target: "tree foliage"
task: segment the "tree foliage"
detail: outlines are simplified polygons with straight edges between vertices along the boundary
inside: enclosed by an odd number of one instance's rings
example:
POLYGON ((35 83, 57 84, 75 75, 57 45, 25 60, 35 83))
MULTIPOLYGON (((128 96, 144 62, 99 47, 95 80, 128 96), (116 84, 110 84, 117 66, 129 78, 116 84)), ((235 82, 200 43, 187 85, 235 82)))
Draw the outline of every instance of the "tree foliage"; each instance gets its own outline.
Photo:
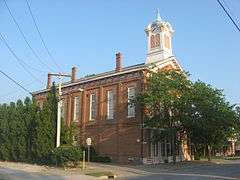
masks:
MULTIPOLYGON (((48 162, 49 154, 55 149, 56 139, 57 106, 58 98, 56 94, 56 89, 54 84, 51 90, 48 94, 42 108, 38 107, 34 99, 32 100, 27 97, 23 103, 20 99, 16 103, 4 104, 0 105, 0 159, 4 160, 46 163, 48 162)), ((64 124, 66 123, 62 123, 62 129, 61 138, 63 139, 62 144, 71 144, 72 138, 70 138, 72 129, 64 124)))
POLYGON ((151 73, 148 79, 147 78, 146 90, 137 97, 137 102, 139 102, 144 106, 145 116, 145 124, 148 129, 153 129, 153 141, 157 141, 164 138, 171 138, 173 148, 174 162, 176 158, 176 147, 178 143, 178 137, 182 130, 181 123, 181 119, 184 118, 185 114, 178 110, 182 108, 186 92, 188 92, 191 86, 191 82, 186 78, 187 74, 185 74, 179 71, 160 71, 155 73, 151 73))
POLYGON ((239 119, 231 104, 227 102, 222 90, 215 89, 211 86, 200 81, 193 82, 188 79, 188 75, 189 74, 174 70, 166 71, 151 72, 147 79, 145 91, 139 94, 135 101, 144 107, 145 124, 146 128, 151 129, 153 134, 152 141, 158 141, 163 138, 169 137, 173 137, 173 148, 175 149, 178 137, 181 137, 181 134, 187 134, 187 136, 195 147, 208 147, 209 153, 209 160, 210 158, 212 148, 221 147, 226 143, 239 127, 239 119))
POLYGON ((200 81, 196 81, 193 85, 189 94, 188 98, 191 103, 191 108, 188 108, 186 112, 190 115, 188 119, 183 119, 183 124, 190 138, 192 143, 197 147, 202 147, 208 149, 208 157, 210 161, 211 156, 211 152, 212 148, 219 148, 226 144, 226 143, 234 134, 236 129, 238 129, 239 123, 236 114, 234 110, 234 106, 227 102, 224 95, 222 90, 214 88, 210 85, 200 81))

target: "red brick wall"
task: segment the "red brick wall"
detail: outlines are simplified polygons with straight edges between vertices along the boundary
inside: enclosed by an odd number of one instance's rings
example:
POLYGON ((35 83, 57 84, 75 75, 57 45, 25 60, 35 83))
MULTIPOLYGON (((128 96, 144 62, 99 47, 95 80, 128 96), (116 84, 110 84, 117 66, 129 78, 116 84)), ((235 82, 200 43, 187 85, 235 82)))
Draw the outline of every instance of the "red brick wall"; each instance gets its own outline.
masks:
POLYGON ((80 117, 79 122, 76 123, 78 127, 80 143, 85 144, 85 140, 89 137, 92 138, 92 142, 95 149, 100 155, 110 156, 114 161, 123 162, 129 162, 128 158, 138 161, 141 157, 141 143, 136 141, 137 139, 141 140, 141 128, 140 124, 142 121, 142 114, 139 108, 136 106, 136 116, 133 118, 127 118, 127 88, 130 86, 134 86, 137 92, 142 90, 143 80, 143 76, 141 72, 135 72, 131 74, 126 74, 121 77, 109 78, 105 80, 100 80, 100 82, 90 82, 83 85, 84 92, 71 92, 70 88, 67 90, 62 89, 68 93, 64 96, 67 106, 65 114, 65 121, 69 124, 73 121, 74 97, 79 95, 80 99, 80 117), (106 116, 107 114, 107 90, 113 90, 114 94, 114 120, 107 120, 106 116), (89 120, 90 96, 91 93, 96 93, 97 97, 97 116, 95 120, 90 122, 89 120))

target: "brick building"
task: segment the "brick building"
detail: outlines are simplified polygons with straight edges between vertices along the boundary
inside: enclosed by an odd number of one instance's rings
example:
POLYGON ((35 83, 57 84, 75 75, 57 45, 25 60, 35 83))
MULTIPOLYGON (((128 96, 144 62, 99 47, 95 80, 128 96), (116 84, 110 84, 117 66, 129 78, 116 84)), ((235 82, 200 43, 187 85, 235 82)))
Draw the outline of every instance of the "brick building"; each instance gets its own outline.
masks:
MULTIPOLYGON (((67 124, 74 123, 78 126, 74 140, 81 144, 85 144, 86 138, 92 138, 93 145, 98 154, 109 156, 116 162, 145 162, 143 163, 163 162, 167 158, 170 162, 172 157, 171 143, 171 139, 165 139, 157 143, 152 143, 148 141, 151 132, 142 128, 143 122, 143 113, 139 107, 129 104, 130 101, 136 94, 144 89, 145 82, 145 78, 150 66, 154 65, 158 69, 170 69, 168 68, 182 69, 172 53, 172 44, 171 42, 173 30, 169 23, 161 19, 158 12, 156 20, 148 25, 145 30, 147 39, 147 57, 144 63, 122 68, 122 53, 116 53, 116 66, 114 70, 107 72, 77 79, 76 74, 77 68, 72 68, 72 78, 70 82, 63 83, 62 88, 63 93, 62 98, 62 116, 67 124)), ((48 76, 47 88, 33 93, 40 106, 42 104, 51 85, 51 77, 48 76)), ((178 160, 189 159, 187 146, 183 143, 179 150, 178 160)))

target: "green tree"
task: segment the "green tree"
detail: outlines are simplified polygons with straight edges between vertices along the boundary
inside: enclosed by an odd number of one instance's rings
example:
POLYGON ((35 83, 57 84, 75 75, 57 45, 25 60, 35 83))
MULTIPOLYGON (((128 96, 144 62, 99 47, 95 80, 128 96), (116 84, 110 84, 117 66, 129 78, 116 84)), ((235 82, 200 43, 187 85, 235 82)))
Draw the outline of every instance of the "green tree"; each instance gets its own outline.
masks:
POLYGON ((157 141, 163 138, 171 139, 173 150, 174 163, 176 160, 176 148, 178 144, 178 140, 182 131, 181 119, 188 115, 180 110, 184 110, 183 106, 185 106, 184 102, 185 95, 191 87, 191 81, 187 80, 187 76, 188 75, 176 70, 169 71, 164 71, 152 72, 147 80, 145 92, 140 93, 136 99, 137 103, 140 103, 144 108, 145 124, 146 128, 151 129, 153 134, 152 141, 157 141))
POLYGON ((35 133, 33 140, 34 146, 34 155, 40 163, 44 163, 48 161, 47 156, 55 147, 56 145, 56 132, 57 112, 57 105, 58 99, 56 93, 56 88, 54 84, 53 84, 52 88, 45 101, 42 109, 38 115, 35 119, 35 125, 34 129, 35 133))
POLYGON ((27 132, 27 128, 25 120, 24 104, 23 103, 21 100, 18 100, 16 104, 15 115, 15 119, 14 117, 12 125, 16 125, 15 126, 12 133, 13 135, 13 143, 15 144, 15 148, 14 148, 16 160, 23 161, 25 161, 27 156, 27 137, 28 139, 27 132))
POLYGON ((35 101, 30 99, 29 97, 26 97, 24 101, 24 116, 25 124, 27 131, 27 137, 26 141, 27 145, 27 155, 26 160, 29 161, 33 161, 34 157, 34 138, 36 126, 36 123, 38 119, 40 111, 39 107, 37 106, 35 101))
POLYGON ((69 127, 66 123, 62 118, 61 127, 61 132, 60 139, 61 143, 60 141, 61 146, 64 145, 72 145, 73 141, 73 135, 76 130, 76 126, 73 124, 72 123, 69 127))
POLYGON ((190 95, 187 97, 191 103, 191 108, 186 109, 186 110, 190 116, 182 121, 184 127, 185 127, 188 134, 196 150, 200 147, 206 148, 207 152, 208 160, 211 160, 211 154, 213 147, 218 148, 223 146, 234 133, 234 128, 237 128, 236 118, 236 114, 233 109, 234 106, 231 106, 226 100, 222 90, 216 89, 211 86, 200 81, 198 81, 193 84, 190 95))
MULTIPOLYGON (((31 99, 27 97, 24 101, 24 103, 19 99, 16 103, 11 102, 10 104, 0 104, 0 159, 4 160, 19 161, 24 161, 42 163, 48 164, 50 160, 49 158, 51 153, 55 150, 56 138, 57 107, 58 99, 56 93, 56 88, 54 83, 50 92, 49 92, 45 101, 42 109, 36 105, 36 101, 31 99)), ((62 145, 71 145, 73 132, 75 128, 71 125, 69 128, 62 119, 61 142, 62 145)))
POLYGON ((215 89, 211 86, 200 81, 193 83, 188 79, 187 75, 178 71, 173 70, 169 71, 162 71, 150 73, 150 74, 147 80, 145 91, 139 94, 135 101, 141 104, 144 108, 145 124, 146 128, 150 129, 153 133, 152 142, 157 141, 163 138, 172 138, 172 143, 174 159, 175 162, 176 146, 178 142, 178 138, 182 135, 187 135, 187 137, 193 145, 196 154, 199 148, 206 148, 208 151, 208 159, 211 160, 211 153, 213 148, 220 148, 231 138, 236 136, 239 129, 239 113, 234 112, 234 106, 230 105, 226 100, 222 90, 215 89))
POLYGON ((0 158, 4 160, 11 160, 11 152, 10 154, 11 149, 11 145, 9 137, 9 121, 8 123, 9 106, 6 104, 4 104, 0 106, 0 158))

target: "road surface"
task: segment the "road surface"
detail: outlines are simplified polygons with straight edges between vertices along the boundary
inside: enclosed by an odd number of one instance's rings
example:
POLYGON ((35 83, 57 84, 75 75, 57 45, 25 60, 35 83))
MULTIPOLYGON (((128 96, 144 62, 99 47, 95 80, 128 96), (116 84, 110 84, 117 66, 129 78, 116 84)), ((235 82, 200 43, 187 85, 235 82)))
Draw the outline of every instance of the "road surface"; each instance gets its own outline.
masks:
POLYGON ((192 165, 190 166, 173 169, 168 170, 164 171, 161 170, 156 167, 147 169, 148 172, 152 173, 144 176, 140 176, 127 178, 122 178, 120 179, 137 180, 214 180, 212 179, 221 180, 240 180, 240 161, 238 160, 234 160, 236 161, 232 161, 228 164, 205 164, 203 165, 199 164, 192 165))

